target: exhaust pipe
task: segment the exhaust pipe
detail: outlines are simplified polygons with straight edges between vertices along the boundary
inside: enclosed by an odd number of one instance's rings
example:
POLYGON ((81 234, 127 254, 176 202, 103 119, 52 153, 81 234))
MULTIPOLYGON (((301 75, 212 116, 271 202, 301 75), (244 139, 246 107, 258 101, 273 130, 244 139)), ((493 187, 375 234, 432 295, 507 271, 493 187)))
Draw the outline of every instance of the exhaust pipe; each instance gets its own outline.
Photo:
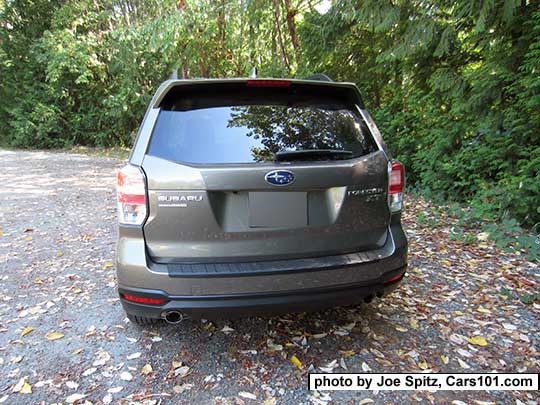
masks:
POLYGON ((181 312, 172 310, 174 311, 169 311, 165 313, 163 317, 167 323, 172 324, 177 324, 183 321, 184 320, 184 316, 181 312))

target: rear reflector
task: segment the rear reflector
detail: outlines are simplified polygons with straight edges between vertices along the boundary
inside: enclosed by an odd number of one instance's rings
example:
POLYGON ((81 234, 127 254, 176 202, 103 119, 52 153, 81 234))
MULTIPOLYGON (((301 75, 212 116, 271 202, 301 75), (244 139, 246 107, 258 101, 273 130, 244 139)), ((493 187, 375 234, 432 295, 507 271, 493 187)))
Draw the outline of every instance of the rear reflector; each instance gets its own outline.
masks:
POLYGON ((404 275, 404 273, 402 273, 388 279, 384 281, 383 280, 383 284, 387 284, 395 282, 401 279, 404 275))
POLYGON ((249 80, 245 83, 249 87, 289 87, 291 84, 291 82, 287 80, 260 79, 256 79, 254 80, 249 80))
POLYGON ((117 201, 119 224, 141 225, 144 221, 147 213, 146 198, 146 189, 144 176, 140 168, 129 164, 120 169, 117 175, 117 201))
POLYGON ((165 299, 157 298, 152 298, 142 297, 125 294, 121 294, 122 298, 128 301, 144 304, 155 305, 160 305, 166 302, 166 300, 165 299))
POLYGON ((394 161, 389 164, 389 189, 388 193, 389 203, 389 207, 391 212, 397 212, 402 210, 403 206, 403 194, 405 183, 405 174, 404 167, 399 161, 394 161))

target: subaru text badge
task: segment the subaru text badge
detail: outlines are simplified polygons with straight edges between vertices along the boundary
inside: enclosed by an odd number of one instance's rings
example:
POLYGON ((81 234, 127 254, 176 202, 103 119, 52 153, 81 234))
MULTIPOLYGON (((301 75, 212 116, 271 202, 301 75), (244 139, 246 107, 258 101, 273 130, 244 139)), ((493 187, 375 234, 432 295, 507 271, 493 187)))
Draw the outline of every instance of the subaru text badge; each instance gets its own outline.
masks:
POLYGON ((265 181, 270 184, 277 186, 284 186, 290 184, 294 182, 295 178, 294 174, 290 171, 286 170, 276 170, 268 172, 265 176, 265 181))

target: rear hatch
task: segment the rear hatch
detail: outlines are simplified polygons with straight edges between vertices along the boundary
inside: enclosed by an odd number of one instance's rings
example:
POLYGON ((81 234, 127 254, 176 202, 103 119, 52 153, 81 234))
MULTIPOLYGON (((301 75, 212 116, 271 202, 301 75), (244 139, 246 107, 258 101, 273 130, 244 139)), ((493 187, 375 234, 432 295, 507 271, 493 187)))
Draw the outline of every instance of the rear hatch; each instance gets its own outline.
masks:
POLYGON ((322 256, 375 249, 385 244, 390 216, 387 199, 388 162, 384 153, 378 149, 356 106, 358 96, 350 88, 317 83, 261 80, 203 82, 174 86, 161 100, 159 113, 142 166, 147 176, 149 212, 144 231, 148 253, 155 262, 220 263, 322 256))

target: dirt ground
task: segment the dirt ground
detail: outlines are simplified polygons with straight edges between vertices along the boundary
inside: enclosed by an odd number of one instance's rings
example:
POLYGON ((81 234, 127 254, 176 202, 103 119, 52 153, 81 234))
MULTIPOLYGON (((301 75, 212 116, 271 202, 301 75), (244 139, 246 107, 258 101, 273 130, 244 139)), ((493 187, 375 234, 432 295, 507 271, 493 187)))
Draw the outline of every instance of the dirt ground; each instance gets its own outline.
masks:
POLYGON ((447 218, 434 227, 414 222, 419 213, 429 218, 432 206, 422 201, 409 199, 404 223, 410 242, 410 269, 402 285, 391 295, 373 303, 310 314, 294 314, 271 318, 253 318, 219 322, 187 321, 175 327, 165 325, 143 330, 126 320, 116 292, 114 263, 116 228, 115 171, 123 162, 113 158, 60 153, 0 151, 0 375, 0 404, 69 403, 201 403, 234 404, 349 403, 353 404, 423 402, 465 404, 488 403, 537 404, 539 392, 374 392, 310 392, 307 388, 307 372, 323 370, 337 372, 540 372, 540 304, 522 302, 518 297, 537 292, 540 281, 538 264, 527 262, 522 255, 501 252, 482 237, 469 245, 449 238, 452 221, 447 218))

